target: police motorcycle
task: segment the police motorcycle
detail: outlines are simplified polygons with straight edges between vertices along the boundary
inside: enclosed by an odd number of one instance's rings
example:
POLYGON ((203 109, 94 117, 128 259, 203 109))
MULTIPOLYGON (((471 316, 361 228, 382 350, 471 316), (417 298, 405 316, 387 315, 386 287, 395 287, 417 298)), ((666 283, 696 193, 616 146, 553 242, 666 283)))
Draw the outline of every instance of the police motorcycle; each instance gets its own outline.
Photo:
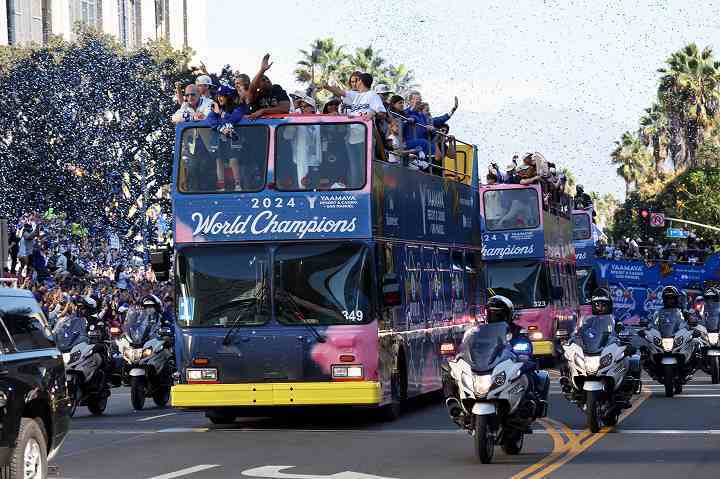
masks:
MULTIPOLYGON (((530 426, 534 421, 547 415, 549 383, 549 377, 545 371, 536 371, 534 362, 530 358, 532 351, 531 343, 527 337, 511 334, 517 327, 511 323, 514 316, 514 308, 510 300, 501 296, 493 296, 487 304, 487 324, 478 325, 466 331, 462 341, 461 352, 442 365, 443 390, 449 414, 454 422, 473 436, 476 454, 481 462, 487 464, 493 460, 495 445, 500 445, 506 454, 518 455, 523 447, 524 435, 532 432, 530 426)), ((454 344, 442 344, 441 351, 444 355, 454 354, 454 344)))
POLYGON ((110 393, 110 375, 111 369, 109 361, 108 345, 103 331, 103 325, 91 317, 97 303, 93 298, 86 296, 81 298, 78 307, 79 314, 66 317, 60 320, 55 327, 56 346, 62 354, 65 365, 69 391, 72 402, 70 413, 72 417, 79 406, 87 406, 92 415, 101 415, 105 411, 110 393))
POLYGON ((174 368, 173 345, 173 333, 171 328, 162 324, 159 312, 161 307, 160 299, 152 295, 142 301, 143 309, 132 309, 128 312, 123 329, 124 335, 119 341, 121 352, 126 363, 125 370, 125 376, 128 380, 131 391, 131 404, 135 410, 142 410, 147 397, 151 397, 157 406, 162 407, 169 402, 174 368))
POLYGON ((716 288, 711 288, 704 293, 704 305, 701 323, 696 328, 701 334, 699 339, 698 362, 703 371, 710 375, 712 384, 716 384, 720 383, 720 293, 716 288))
POLYGON ((643 367, 650 376, 659 383, 664 384, 666 398, 682 392, 683 387, 691 378, 697 368, 696 353, 698 346, 697 340, 702 334, 699 330, 691 329, 698 325, 694 321, 694 317, 689 317, 690 323, 686 321, 680 306, 680 292, 673 286, 666 286, 662 292, 663 308, 655 312, 650 318, 642 320, 639 324, 641 328, 637 333, 646 343, 642 346, 643 354, 643 367))
POLYGON ((598 432, 601 425, 614 426, 617 422, 622 410, 631 407, 631 395, 639 393, 641 386, 641 373, 640 358, 636 354, 636 349, 625 340, 626 336, 618 336, 625 330, 621 322, 615 323, 613 316, 613 305, 610 293, 604 289, 597 289, 591 297, 592 315, 586 318, 581 326, 567 344, 563 345, 566 362, 560 382, 564 396, 585 411, 588 428, 594 433, 598 432))

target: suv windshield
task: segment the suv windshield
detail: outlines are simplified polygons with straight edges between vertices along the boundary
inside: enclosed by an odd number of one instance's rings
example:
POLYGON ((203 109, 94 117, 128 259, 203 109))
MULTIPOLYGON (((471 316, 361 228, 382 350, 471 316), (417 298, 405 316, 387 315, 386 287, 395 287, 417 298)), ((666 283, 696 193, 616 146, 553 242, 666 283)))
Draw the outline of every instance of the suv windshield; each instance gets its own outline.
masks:
POLYGON ((183 193, 204 193, 230 191, 260 191, 265 183, 267 156, 269 141, 269 128, 263 125, 236 126, 231 136, 224 135, 213 129, 207 127, 189 128, 183 131, 179 155, 177 189, 183 193))
POLYGON ((572 215, 573 219, 573 240, 583 240, 590 239, 592 235, 589 216, 587 214, 580 213, 572 215))
POLYGON ((550 296, 547 276, 543 273, 542 262, 510 261, 508 262, 493 262, 487 264, 487 285, 490 295, 502 295, 511 300, 516 309, 522 309, 544 307, 548 305, 550 296))
POLYGON ((533 188, 524 188, 522 189, 491 189, 484 192, 483 197, 486 226, 488 230, 525 229, 538 227, 540 222, 537 191, 533 188))
POLYGON ((365 184, 366 162, 366 126, 361 123, 345 123, 343 124, 291 124, 279 126, 276 131, 276 160, 275 165, 278 190, 316 190, 361 189, 365 184))
POLYGON ((306 323, 324 325, 365 323, 371 320, 369 304, 370 298, 370 271, 367 248, 363 245, 350 243, 321 244, 284 246, 277 249, 275 255, 273 280, 277 320, 285 324, 306 323))
POLYGON ((182 326, 203 327, 230 327, 235 324, 240 325, 255 325, 265 323, 269 318, 269 287, 268 274, 269 256, 266 248, 262 246, 245 246, 239 247, 193 248, 182 251, 178 256, 178 320, 182 326))

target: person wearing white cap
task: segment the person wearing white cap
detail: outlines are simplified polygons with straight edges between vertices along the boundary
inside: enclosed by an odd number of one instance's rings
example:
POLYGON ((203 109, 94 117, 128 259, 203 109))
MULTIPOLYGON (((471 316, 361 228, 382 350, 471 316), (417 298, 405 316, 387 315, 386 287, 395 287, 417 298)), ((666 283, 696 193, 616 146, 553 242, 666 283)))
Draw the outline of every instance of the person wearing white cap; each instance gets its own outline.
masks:
POLYGON ((316 112, 317 105, 314 99, 306 95, 297 99, 297 112, 304 114, 315 114, 316 112))
POLYGON ((195 84, 199 93, 201 98, 206 98, 211 101, 210 91, 209 90, 212 85, 212 81, 209 75, 201 75, 197 77, 195 84))

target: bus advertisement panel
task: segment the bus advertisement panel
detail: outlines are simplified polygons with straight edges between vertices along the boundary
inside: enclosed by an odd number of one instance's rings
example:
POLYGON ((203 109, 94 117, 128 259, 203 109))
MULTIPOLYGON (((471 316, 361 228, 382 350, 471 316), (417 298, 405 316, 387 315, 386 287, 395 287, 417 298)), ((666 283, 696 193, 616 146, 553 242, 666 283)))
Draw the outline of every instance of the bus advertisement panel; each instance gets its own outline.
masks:
POLYGON ((578 293, 580 308, 580 317, 583 318, 591 315, 590 297, 592 293, 597 287, 597 280, 593 267, 596 257, 596 246, 593 234, 592 210, 574 210, 572 214, 573 224, 573 237, 576 259, 576 272, 578 287, 578 293))

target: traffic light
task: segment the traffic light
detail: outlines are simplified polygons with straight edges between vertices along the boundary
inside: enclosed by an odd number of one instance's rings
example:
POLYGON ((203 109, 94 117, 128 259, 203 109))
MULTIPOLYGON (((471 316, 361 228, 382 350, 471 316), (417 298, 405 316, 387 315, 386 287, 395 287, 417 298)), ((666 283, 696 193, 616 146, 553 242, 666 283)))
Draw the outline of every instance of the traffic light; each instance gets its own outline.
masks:
POLYGON ((647 209, 642 209, 640 212, 640 214, 643 219, 647 219, 649 217, 650 213, 647 209))

